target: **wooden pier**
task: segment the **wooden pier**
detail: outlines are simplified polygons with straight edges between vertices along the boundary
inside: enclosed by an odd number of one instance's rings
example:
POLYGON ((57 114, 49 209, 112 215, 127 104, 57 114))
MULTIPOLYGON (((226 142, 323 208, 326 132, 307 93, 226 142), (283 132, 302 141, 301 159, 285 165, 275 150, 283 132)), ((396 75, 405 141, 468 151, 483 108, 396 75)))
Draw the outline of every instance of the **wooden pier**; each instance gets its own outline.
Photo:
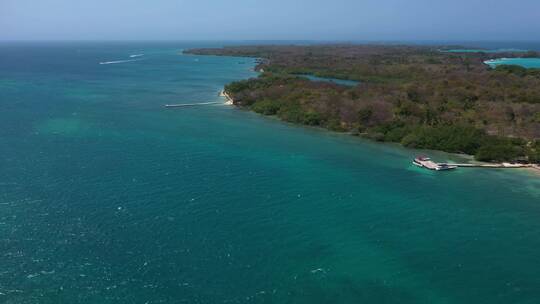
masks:
POLYGON ((459 163, 440 163, 446 165, 459 167, 474 168, 505 168, 509 169, 514 168, 529 168, 534 166, 530 164, 515 164, 511 163, 483 164, 473 164, 467 163, 469 164, 459 163))
POLYGON ((196 103, 180 104, 167 104, 163 107, 170 108, 189 107, 205 105, 210 105, 219 104, 223 105, 225 103, 221 102, 204 102, 200 103, 196 103))

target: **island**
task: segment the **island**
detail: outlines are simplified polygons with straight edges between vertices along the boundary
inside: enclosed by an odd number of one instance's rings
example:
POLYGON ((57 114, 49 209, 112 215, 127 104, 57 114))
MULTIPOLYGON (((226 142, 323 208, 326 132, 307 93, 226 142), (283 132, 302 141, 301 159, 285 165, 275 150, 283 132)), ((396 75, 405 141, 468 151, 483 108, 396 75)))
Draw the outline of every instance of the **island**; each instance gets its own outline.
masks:
POLYGON ((514 65, 502 65, 492 68, 484 62, 500 58, 531 58, 540 57, 536 52, 448 52, 439 46, 379 45, 345 45, 272 45, 193 49, 184 52, 188 54, 247 57, 257 58, 256 70, 262 73, 256 78, 234 82, 225 86, 224 93, 235 105, 265 115, 273 115, 287 122, 320 127, 339 132, 345 132, 379 141, 400 143, 407 147, 473 155, 478 161, 540 163, 540 69, 529 69, 514 65), (326 79, 345 80, 349 82, 323 81, 326 79))

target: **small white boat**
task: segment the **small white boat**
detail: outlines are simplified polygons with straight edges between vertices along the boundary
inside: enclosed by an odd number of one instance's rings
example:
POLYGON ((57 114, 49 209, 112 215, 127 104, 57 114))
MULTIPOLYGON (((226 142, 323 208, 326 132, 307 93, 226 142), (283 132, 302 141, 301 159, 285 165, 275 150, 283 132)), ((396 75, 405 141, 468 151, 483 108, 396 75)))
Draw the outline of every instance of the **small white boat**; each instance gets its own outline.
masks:
POLYGON ((430 170, 439 171, 452 170, 457 168, 458 167, 454 165, 450 165, 443 163, 436 163, 432 161, 429 157, 422 156, 418 156, 413 160, 413 164, 419 167, 425 168, 430 170))

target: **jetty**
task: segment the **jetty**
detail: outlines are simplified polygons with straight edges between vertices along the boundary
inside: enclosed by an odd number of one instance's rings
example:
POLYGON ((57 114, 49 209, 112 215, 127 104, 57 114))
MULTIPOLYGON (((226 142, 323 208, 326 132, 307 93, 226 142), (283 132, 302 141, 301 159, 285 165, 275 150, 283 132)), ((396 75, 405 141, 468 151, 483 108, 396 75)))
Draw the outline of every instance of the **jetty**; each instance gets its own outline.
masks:
POLYGON ((221 90, 218 96, 223 97, 225 98, 225 102, 217 101, 219 102, 205 102, 195 103, 175 104, 165 104, 164 107, 169 108, 174 108, 189 107, 207 105, 233 105, 234 103, 232 98, 224 91, 226 90, 221 90))
POLYGON ((510 163, 496 163, 492 164, 488 163, 438 163, 433 161, 428 157, 422 156, 418 156, 413 160, 413 164, 419 167, 425 168, 429 170, 439 171, 450 170, 456 169, 461 167, 468 168, 482 168, 505 169, 528 168, 534 168, 539 165, 528 164, 510 163))
POLYGON ((448 165, 452 165, 458 167, 479 168, 529 168, 534 166, 530 164, 516 164, 512 163, 482 164, 471 164, 454 163, 450 164, 446 164, 448 165))
POLYGON ((224 104, 223 102, 204 102, 200 103, 195 103, 177 104, 165 104, 164 107, 169 108, 170 108, 189 107, 205 105, 224 104))

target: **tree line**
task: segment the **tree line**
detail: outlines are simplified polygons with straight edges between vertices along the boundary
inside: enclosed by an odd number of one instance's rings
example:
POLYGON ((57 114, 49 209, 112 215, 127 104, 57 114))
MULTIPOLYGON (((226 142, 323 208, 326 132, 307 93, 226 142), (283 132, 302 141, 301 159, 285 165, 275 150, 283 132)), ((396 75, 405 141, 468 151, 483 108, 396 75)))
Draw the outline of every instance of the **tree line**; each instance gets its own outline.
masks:
MULTIPOLYGON (((457 54, 440 52, 438 47, 359 45, 326 45, 322 46, 253 46, 192 50, 197 54, 260 57, 257 69, 265 71, 257 78, 232 83, 226 86, 226 91, 233 97, 235 104, 265 115, 274 115, 289 122, 322 127, 336 131, 347 132, 381 141, 398 142, 408 147, 434 149, 452 152, 472 154, 479 160, 490 161, 521 161, 538 162, 540 158, 540 70, 505 65, 492 69, 482 62, 493 58, 494 54, 480 53, 457 54), (351 87, 325 82, 315 82, 296 75, 309 74, 317 76, 361 81, 359 85, 351 87)), ((497 54, 497 56, 512 57, 518 54, 497 54)), ((520 55, 534 57, 530 52, 520 55)))

